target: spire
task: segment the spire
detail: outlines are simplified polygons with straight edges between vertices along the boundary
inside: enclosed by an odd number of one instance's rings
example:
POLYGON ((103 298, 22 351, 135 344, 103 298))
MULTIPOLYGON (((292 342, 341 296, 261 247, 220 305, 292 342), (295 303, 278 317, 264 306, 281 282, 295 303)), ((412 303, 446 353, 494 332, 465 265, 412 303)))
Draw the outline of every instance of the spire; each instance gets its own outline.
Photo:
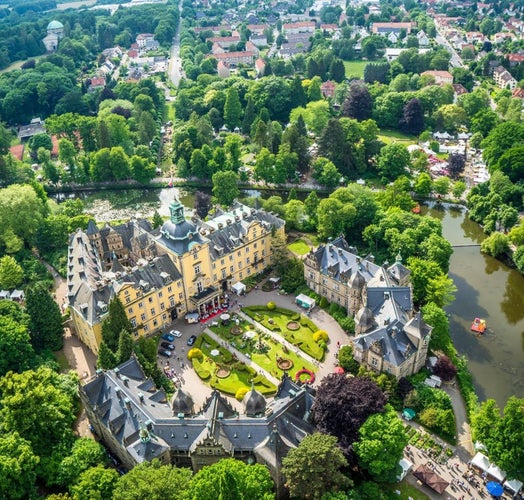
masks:
POLYGON ((399 251, 396 257, 396 263, 401 264, 402 264, 402 257, 400 251, 399 251))
POLYGON ((185 221, 184 212, 184 207, 175 196, 174 199, 169 208, 171 221, 174 224, 180 224, 185 221))
POLYGON ((126 271, 118 260, 116 255, 114 251, 112 254, 112 260, 111 271, 114 273, 121 272, 119 273, 123 273, 126 271))

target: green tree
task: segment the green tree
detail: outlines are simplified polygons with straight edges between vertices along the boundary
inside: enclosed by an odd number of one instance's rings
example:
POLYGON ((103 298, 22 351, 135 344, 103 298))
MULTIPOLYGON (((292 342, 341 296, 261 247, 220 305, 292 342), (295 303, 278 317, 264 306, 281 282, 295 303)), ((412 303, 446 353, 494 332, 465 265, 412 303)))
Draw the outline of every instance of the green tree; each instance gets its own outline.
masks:
POLYGON ((63 459, 58 468, 58 483, 66 487, 76 483, 81 473, 90 468, 99 465, 105 465, 107 458, 106 452, 102 445, 90 438, 80 438, 75 441, 70 454, 63 459))
MULTIPOLYGON (((81 473, 78 480, 75 484, 70 485, 70 491, 75 500, 109 500, 113 498, 125 498, 112 495, 119 480, 118 472, 115 469, 107 468, 101 465, 90 468, 81 473)), ((124 497, 126 498, 139 498, 141 497, 124 497)))
POLYGON ((275 157, 267 148, 263 147, 257 155, 254 170, 254 176, 256 180, 263 180, 266 184, 274 181, 274 173, 275 157))
POLYGON ((34 358, 34 352, 30 342, 30 337, 26 326, 16 320, 10 315, 0 315, 0 376, 4 375, 10 370, 18 372, 29 369, 34 358))
POLYGON ((348 465, 343 454, 337 445, 337 438, 327 434, 315 433, 304 438, 297 448, 291 449, 283 460, 282 472, 286 478, 286 484, 289 490, 291 498, 306 498, 314 500, 321 500, 324 494, 330 491, 338 491, 346 489, 351 485, 351 481, 340 471, 348 465))
POLYGON ((414 189, 417 194, 422 197, 428 197, 432 190, 433 186, 433 182, 429 174, 423 172, 416 178, 414 189))
POLYGON ((360 365, 354 358, 353 353, 353 349, 351 345, 344 345, 339 349, 338 354, 338 361, 339 365, 347 371, 355 375, 357 374, 359 369, 360 365))
POLYGON ((226 207, 230 206, 234 200, 239 196, 240 192, 238 188, 239 177, 234 171, 227 171, 225 172, 216 172, 212 177, 213 189, 212 187, 213 194, 218 203, 226 207))
POLYGON ((24 439, 15 431, 0 437, 0 474, 0 496, 7 499, 20 499, 33 498, 36 494, 36 472, 39 461, 39 457, 34 454, 30 442, 24 439))
MULTIPOLYGON (((273 489, 274 485, 267 467, 260 464, 248 465, 239 460, 232 459, 223 459, 212 465, 205 467, 195 474, 189 485, 188 494, 189 498, 201 500, 231 500, 235 499, 244 500, 270 500, 274 499, 273 489)), ((170 498, 184 498, 179 495, 170 498)), ((159 500, 166 497, 158 496, 159 500)))
POLYGON ((154 211, 152 222, 152 227, 155 229, 162 226, 164 221, 162 217, 157 210, 154 211))
POLYGON ((116 355, 107 345, 103 340, 100 344, 98 354, 97 363, 97 367, 104 369, 111 369, 118 365, 116 355))
POLYGON ((410 164, 410 156, 406 146, 400 143, 390 143, 382 148, 378 162, 378 171, 383 177, 391 181, 402 175, 405 175, 410 164))
POLYGON ((242 123, 242 134, 249 134, 252 125, 255 119, 256 115, 254 104, 252 97, 248 93, 247 98, 246 107, 244 113, 244 117, 242 123))
POLYGON ((241 123, 242 106, 241 105, 239 95, 237 89, 232 86, 227 90, 226 99, 224 107, 224 119, 230 130, 232 130, 236 127, 240 127, 241 123))
POLYGON ((485 253, 494 257, 498 257, 505 254, 509 251, 508 237, 506 235, 499 232, 493 232, 490 236, 483 241, 481 245, 481 252, 485 253))
POLYGON ((156 171, 155 166, 152 162, 147 159, 137 155, 133 155, 129 162, 129 166, 131 170, 133 179, 137 181, 142 184, 146 184, 155 177, 156 171))
POLYGON ((128 360, 131 356, 133 352, 134 344, 133 340, 130 334, 125 330, 121 330, 119 337, 118 348, 116 357, 118 365, 128 360))
POLYGON ((35 283, 26 290, 26 310, 30 317, 30 330, 32 345, 36 351, 48 349, 56 351, 62 348, 64 331, 62 317, 59 307, 47 289, 44 283, 35 283))
POLYGON ((242 139, 236 134, 231 134, 227 136, 224 146, 227 157, 228 163, 227 167, 236 173, 241 165, 241 151, 242 139))
POLYGON ((15 288, 21 284, 23 280, 24 276, 24 272, 22 268, 12 256, 7 255, 0 258, 0 288, 5 289, 11 289, 15 288))
POLYGON ((442 350, 448 353, 451 342, 449 328, 449 320, 442 308, 438 306, 434 303, 430 302, 422 307, 423 320, 429 325, 433 327, 433 329, 430 341, 430 347, 435 350, 442 350))
POLYGON ((305 213, 304 203, 299 200, 293 199, 284 205, 284 207, 286 226, 290 229, 301 229, 305 213))
POLYGON ((491 443, 494 430, 500 424, 501 416, 501 412, 495 400, 489 399, 484 402, 482 402, 473 416, 472 425, 473 436, 475 440, 484 443, 491 443))
POLYGON ((452 194, 455 199, 460 199, 466 190, 467 188, 466 184, 462 181, 458 181, 453 184, 452 190, 452 194))
POLYGON ((452 409, 446 409, 431 407, 427 407, 419 415, 420 420, 423 425, 447 436, 453 436, 455 433, 455 421, 452 409))
POLYGON ((451 182, 449 178, 450 177, 442 176, 438 178, 433 182, 433 188, 436 193, 442 196, 447 196, 449 192, 451 186, 451 182))
POLYGON ((400 470, 399 462, 402 457, 404 448, 409 442, 402 422, 391 405, 386 405, 384 412, 370 416, 359 430, 360 438, 353 446, 361 465, 379 482, 394 482, 400 470))
POLYGON ((127 316, 123 305, 119 298, 116 296, 109 302, 108 314, 102 324, 102 337, 108 348, 113 352, 117 352, 120 335, 123 330, 130 333, 134 330, 127 316))

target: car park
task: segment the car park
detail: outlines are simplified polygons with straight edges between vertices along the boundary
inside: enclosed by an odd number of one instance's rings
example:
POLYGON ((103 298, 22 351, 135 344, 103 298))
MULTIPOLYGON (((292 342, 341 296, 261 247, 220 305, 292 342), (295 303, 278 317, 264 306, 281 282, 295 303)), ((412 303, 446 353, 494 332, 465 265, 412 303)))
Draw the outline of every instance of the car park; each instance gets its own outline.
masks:
POLYGON ((158 352, 159 355, 165 357, 171 357, 171 351, 164 349, 159 349, 158 352))
POLYGON ((190 346, 192 346, 195 342, 197 338, 196 335, 191 335, 187 341, 187 345, 190 346))
POLYGON ((169 333, 163 333, 161 337, 162 339, 167 341, 169 342, 173 342, 175 339, 175 337, 169 333))
POLYGON ((163 348, 167 350, 173 351, 175 348, 176 347, 172 344, 167 342, 163 342, 159 345, 163 348))
POLYGON ((172 330, 168 333, 171 335, 176 338, 180 338, 182 335, 182 333, 180 331, 176 330, 172 330))

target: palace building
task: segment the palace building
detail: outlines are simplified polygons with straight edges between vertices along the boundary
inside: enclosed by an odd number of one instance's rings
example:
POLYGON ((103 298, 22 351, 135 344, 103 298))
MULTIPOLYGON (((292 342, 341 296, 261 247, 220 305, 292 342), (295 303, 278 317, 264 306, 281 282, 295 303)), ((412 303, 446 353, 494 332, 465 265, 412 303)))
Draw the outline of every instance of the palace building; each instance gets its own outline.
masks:
POLYGON ((176 318, 191 313, 204 318, 221 308, 232 285, 252 275, 258 274, 271 264, 271 241, 274 234, 284 234, 284 220, 261 209, 253 209, 236 202, 229 211, 217 209, 213 218, 204 222, 197 218, 186 218, 182 204, 176 198, 170 206, 170 218, 160 228, 154 229, 146 220, 133 220, 117 226, 106 225, 100 229, 92 220, 85 231, 79 229, 70 237, 68 253, 67 298, 75 331, 81 340, 97 354, 101 339, 101 324, 105 317, 109 302, 115 296, 119 297, 134 328, 136 336, 148 335, 166 327, 176 318))
POLYGON ((288 376, 284 376, 272 401, 267 402, 263 395, 252 389, 244 396, 242 412, 235 411, 230 404, 218 391, 214 391, 200 409, 195 409, 191 395, 179 388, 170 401, 163 389, 157 389, 151 379, 146 378, 137 359, 133 357, 113 370, 99 370, 95 376, 80 387, 80 396, 94 431, 109 447, 128 469, 142 462, 159 459, 162 463, 191 468, 195 472, 224 458, 235 458, 248 463, 259 463, 267 466, 276 486, 277 498, 285 498, 284 479, 280 472, 283 459, 290 449, 297 447, 302 439, 315 429, 309 421, 310 410, 314 401, 314 390, 308 385, 297 385, 288 376))
POLYGON ((410 270, 403 266, 400 255, 392 266, 387 264, 381 266, 375 265, 373 256, 363 259, 356 254, 356 250, 348 245, 342 236, 325 245, 322 245, 308 254, 304 261, 304 270, 306 282, 311 289, 323 297, 344 307, 355 320, 355 337, 351 340, 355 359, 369 369, 389 373, 398 378, 416 373, 424 366, 427 357, 428 345, 432 328, 425 324, 419 312, 414 315, 410 279, 410 270))

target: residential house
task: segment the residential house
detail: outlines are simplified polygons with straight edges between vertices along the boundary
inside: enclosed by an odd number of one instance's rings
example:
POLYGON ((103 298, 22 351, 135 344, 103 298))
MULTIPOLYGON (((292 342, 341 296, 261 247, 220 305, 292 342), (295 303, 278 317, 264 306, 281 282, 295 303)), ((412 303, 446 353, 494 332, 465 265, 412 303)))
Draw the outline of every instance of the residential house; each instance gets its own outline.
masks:
POLYGON ((506 55, 506 59, 509 61, 510 67, 513 67, 524 62, 524 54, 522 53, 511 53, 506 55))
POLYGON ((316 27, 315 22, 309 21, 302 21, 300 22, 283 24, 282 28, 283 32, 287 35, 291 34, 306 33, 313 33, 316 27))
POLYGON ((253 53, 255 57, 258 57, 260 53, 260 51, 256 45, 252 42, 251 41, 247 41, 245 45, 245 50, 253 53))
POLYGON ((430 45, 430 41, 429 38, 423 30, 420 30, 417 34, 417 39, 420 47, 425 47, 430 45))
POLYGON ((228 64, 224 61, 220 60, 217 64, 217 72, 219 77, 222 78, 228 78, 230 75, 230 69, 228 64))
POLYGON ((387 36, 389 33, 393 33, 400 34, 404 30, 406 34, 410 34, 414 25, 413 23, 409 22, 375 22, 372 26, 372 33, 375 34, 387 36))
POLYGON ((266 64, 264 60, 260 58, 257 58, 255 62, 255 69, 258 77, 259 76, 264 76, 265 72, 266 64))
POLYGON ((215 43, 217 44, 221 47, 225 49, 229 48, 231 45, 235 45, 239 43, 240 41, 240 36, 227 36, 225 37, 212 37, 207 40, 211 41, 214 45, 215 43))
POLYGON ((322 95, 326 98, 333 98, 335 94, 336 84, 332 81, 328 80, 321 85, 321 90, 320 88, 322 95))
POLYGON ((396 34, 398 33, 392 31, 386 35, 387 39, 393 44, 395 44, 398 42, 399 38, 399 34, 396 34))
POLYGON ((436 70, 429 70, 422 73, 421 76, 426 75, 433 76, 437 85, 448 84, 452 84, 453 82, 453 76, 448 71, 436 70))
POLYGON ((150 33, 141 33, 136 36, 136 42, 139 48, 141 49, 145 49, 148 41, 153 41, 154 39, 154 35, 150 33))
POLYGON ((46 133, 44 122, 38 117, 32 119, 29 124, 20 126, 18 130, 18 138, 22 140, 29 139, 33 136, 42 133, 46 133))
POLYGON ((234 52, 229 52, 221 54, 212 54, 219 62, 221 60, 232 66, 236 66, 240 64, 245 64, 249 65, 253 64, 255 55, 251 52, 247 51, 238 51, 234 52))
POLYGON ((465 36, 468 43, 483 43, 486 39, 484 35, 480 32, 476 31, 469 31, 471 32, 467 32, 465 36))
POLYGON ((493 74, 494 79, 497 86, 503 89, 508 89, 512 90, 516 88, 518 82, 516 80, 503 66, 499 66, 494 69, 493 74))

